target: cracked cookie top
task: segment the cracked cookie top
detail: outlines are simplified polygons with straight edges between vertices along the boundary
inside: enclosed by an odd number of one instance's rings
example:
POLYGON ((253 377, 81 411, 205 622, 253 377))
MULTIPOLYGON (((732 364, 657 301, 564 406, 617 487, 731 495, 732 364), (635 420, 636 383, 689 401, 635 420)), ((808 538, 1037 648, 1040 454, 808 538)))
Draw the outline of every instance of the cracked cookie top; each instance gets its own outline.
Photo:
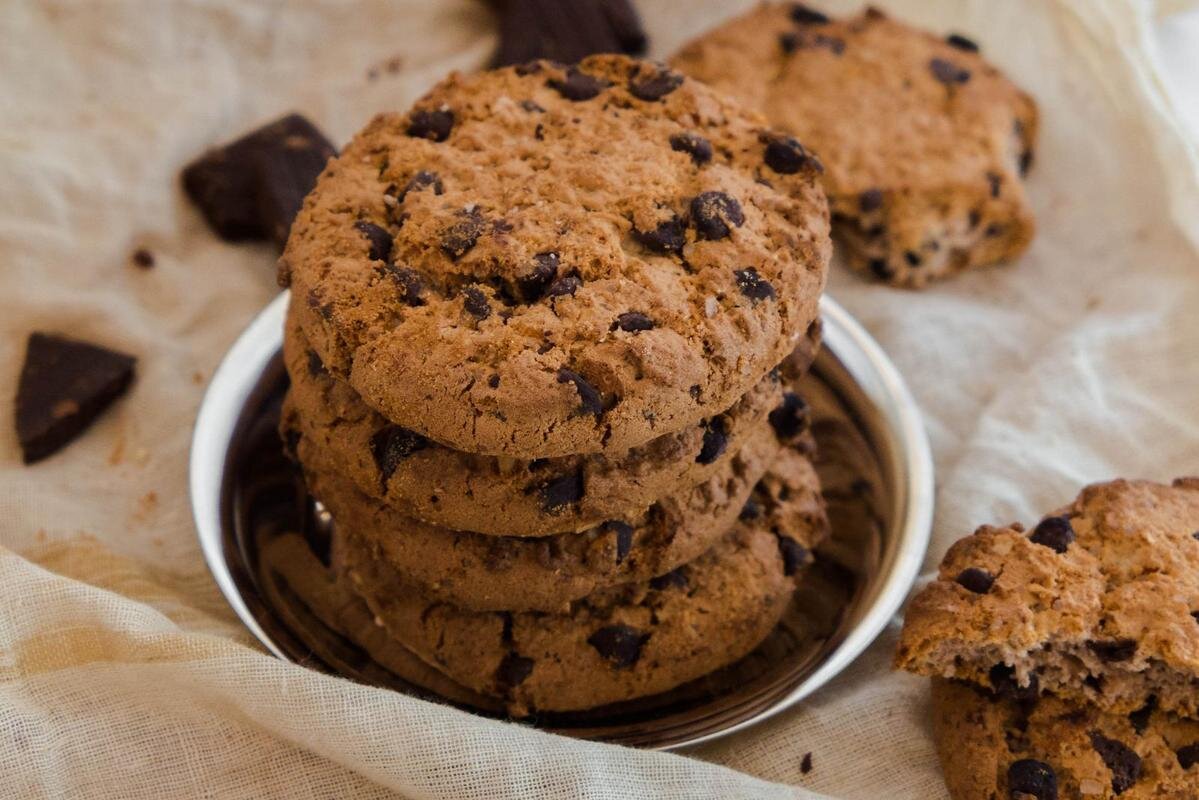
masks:
POLYGON ((617 56, 596 56, 570 68, 543 62, 444 80, 406 114, 380 114, 326 169, 295 223, 279 268, 301 325, 323 363, 389 420, 448 446, 473 452, 531 458, 628 449, 727 409, 791 351, 815 317, 829 257, 828 209, 816 179, 821 165, 797 141, 769 130, 762 118, 703 86, 662 67, 617 56))

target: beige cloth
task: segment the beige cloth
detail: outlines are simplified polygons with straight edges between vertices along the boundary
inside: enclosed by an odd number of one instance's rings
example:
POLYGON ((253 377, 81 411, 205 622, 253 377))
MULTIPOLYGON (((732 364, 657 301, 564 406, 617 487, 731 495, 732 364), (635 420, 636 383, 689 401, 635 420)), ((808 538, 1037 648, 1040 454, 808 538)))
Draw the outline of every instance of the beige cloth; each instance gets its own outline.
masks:
MULTIPOLYGON (((12 387, 26 334, 37 327, 116 345, 141 357, 135 390, 70 449, 33 468, 22 467, 10 425, 0 428, 0 795, 19 798, 365 797, 504 798, 808 797, 787 783, 844 798, 943 798, 928 732, 924 682, 887 671, 894 628, 838 679, 800 708, 747 733, 679 757, 576 742, 348 683, 267 657, 239 627, 205 571, 192 526, 186 488, 188 437, 204 384, 238 331, 276 293, 269 247, 225 245, 211 236, 176 188, 179 166, 206 146, 295 107, 311 115, 336 141, 344 141, 378 109, 405 107, 449 68, 476 68, 493 47, 492 25, 478 1, 9 0, 0 7, 0 367, 12 387), (145 245, 157 256, 150 272, 130 266, 130 250, 145 245)), ((1032 520, 1091 481, 1119 475, 1161 478, 1199 470, 1199 199, 1194 146, 1186 142, 1160 83, 1148 0, 897 0, 880 5, 931 29, 966 31, 1042 103, 1044 132, 1030 186, 1042 230, 1030 253, 1016 266, 978 272, 919 293, 889 290, 835 270, 831 291, 878 337, 908 379, 925 413, 940 478, 932 561, 951 541, 984 521, 1032 520)), ((659 57, 746 2, 641 0, 659 57)), ((0 398, 0 418, 11 419, 11 391, 0 398)), ((844 12, 857 4, 828 1, 819 5, 844 12)))

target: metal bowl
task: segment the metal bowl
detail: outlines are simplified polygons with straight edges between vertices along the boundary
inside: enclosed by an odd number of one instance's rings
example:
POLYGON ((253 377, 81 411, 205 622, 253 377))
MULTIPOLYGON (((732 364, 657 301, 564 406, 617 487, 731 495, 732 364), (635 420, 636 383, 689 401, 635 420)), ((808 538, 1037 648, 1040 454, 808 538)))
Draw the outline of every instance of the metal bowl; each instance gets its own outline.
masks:
MULTIPOLYGON (((567 735, 669 750, 725 736, 780 713, 813 693, 852 662, 874 639, 899 608, 919 570, 929 540, 933 503, 933 467, 920 414, 897 371, 873 339, 831 298, 822 299, 824 345, 801 388, 812 409, 820 472, 834 532, 780 627, 757 651, 736 664, 664 695, 579 714, 539 715, 533 724, 567 735)), ((305 606, 300 590, 293 591, 260 557, 266 541, 285 530, 303 534, 312 551, 302 553, 319 572, 329 519, 287 471, 273 427, 287 379, 281 363, 282 330, 288 296, 285 292, 268 305, 241 335, 215 373, 198 414, 192 445, 189 484, 201 548, 218 586, 241 620, 266 648, 280 658, 497 717, 503 710, 466 690, 454 688, 414 658, 397 669, 395 660, 382 660, 363 637, 354 638, 305 606)))

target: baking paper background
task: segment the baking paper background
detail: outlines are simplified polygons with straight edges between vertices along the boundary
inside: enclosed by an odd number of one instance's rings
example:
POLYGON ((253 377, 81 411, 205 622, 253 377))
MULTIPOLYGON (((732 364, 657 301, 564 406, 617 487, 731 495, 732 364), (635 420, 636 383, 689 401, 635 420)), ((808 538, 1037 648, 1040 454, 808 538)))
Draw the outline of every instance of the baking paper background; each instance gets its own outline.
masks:
MULTIPOLYGON (((858 662, 800 708, 737 737, 678 756, 582 743, 472 716, 281 663, 256 647, 225 605, 202 563, 185 486, 190 429, 206 382, 237 333, 276 292, 270 246, 224 244, 212 236, 178 190, 178 169, 201 150, 293 109, 303 111, 341 145, 379 109, 403 109, 449 69, 481 66, 494 45, 493 22, 478 1, 250 2, 246 0, 8 0, 0 10, 0 373, 0 419, 9 421, 25 336, 37 328, 113 345, 140 357, 135 389, 76 444, 40 465, 23 468, 10 423, 0 425, 0 784, 5 797, 28 798, 600 798, 735 797, 944 798, 929 736, 924 681, 888 672, 894 625, 858 662), (158 260, 149 272, 130 265, 129 254, 144 245, 158 260)), ((867 284, 835 265, 829 291, 876 336, 908 380, 924 413, 937 467, 937 508, 930 568, 951 541, 985 522, 1029 521, 1072 498, 1084 483, 1119 476, 1164 479, 1199 471, 1199 187, 1195 154, 1162 87, 1148 0, 897 0, 878 4, 914 24, 966 33, 1041 104, 1043 132, 1029 186, 1041 232, 1019 264, 979 271, 916 293, 867 284)), ((640 0, 658 58, 748 2, 640 0)), ((855 10, 858 3, 820 2, 830 12, 855 10)))

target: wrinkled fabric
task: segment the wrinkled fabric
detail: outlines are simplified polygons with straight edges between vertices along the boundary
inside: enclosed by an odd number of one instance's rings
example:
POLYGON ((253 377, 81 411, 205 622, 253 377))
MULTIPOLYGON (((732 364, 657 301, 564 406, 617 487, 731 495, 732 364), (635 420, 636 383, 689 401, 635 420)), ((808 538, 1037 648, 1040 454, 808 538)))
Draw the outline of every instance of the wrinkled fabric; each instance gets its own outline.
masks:
MULTIPOLYGON (((851 667, 800 707, 739 735, 674 756, 578 742, 351 683, 271 658, 239 626, 204 567, 191 518, 186 483, 190 429, 206 383, 236 334, 277 291, 269 245, 229 245, 213 237, 178 188, 179 168, 203 149, 295 108, 308 115, 337 142, 344 142, 378 110, 405 108, 448 70, 481 66, 495 45, 494 24, 478 0, 247 2, 243 0, 10 0, 0 13, 0 368, 14 387, 26 334, 36 329, 84 337, 139 356, 135 388, 77 442, 41 464, 24 468, 10 424, 0 436, 0 787, 15 798, 624 798, 945 797, 928 728, 926 682, 889 671, 895 625, 851 667), (152 270, 133 267, 129 254, 140 246, 155 254, 152 270)), ((1029 186, 1041 230, 1029 253, 1016 265, 978 271, 916 293, 869 284, 835 264, 829 291, 874 334, 904 374, 924 414, 937 468, 937 508, 928 571, 951 541, 985 522, 1030 521, 1071 499, 1083 484, 1116 476, 1164 479, 1199 471, 1199 197, 1195 149, 1163 84, 1151 24, 1159 9, 1146 0, 895 0, 879 6, 934 31, 967 33, 1040 103, 1044 128, 1029 186)), ((640 0, 659 59, 747 2, 640 0)), ((12 418, 12 391, 0 395, 0 418, 12 418)), ((857 3, 820 2, 838 14, 857 3)))

